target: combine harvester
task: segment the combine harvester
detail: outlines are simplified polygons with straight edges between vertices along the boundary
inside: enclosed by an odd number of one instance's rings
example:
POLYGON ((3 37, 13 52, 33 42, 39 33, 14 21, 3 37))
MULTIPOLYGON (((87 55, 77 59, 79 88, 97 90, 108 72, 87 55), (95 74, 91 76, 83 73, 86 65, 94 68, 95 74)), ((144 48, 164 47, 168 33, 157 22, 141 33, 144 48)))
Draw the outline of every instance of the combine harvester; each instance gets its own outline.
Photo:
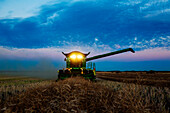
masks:
POLYGON ((85 58, 90 54, 90 52, 87 54, 82 53, 78 51, 73 51, 67 54, 63 52, 62 53, 67 57, 65 58, 66 64, 66 69, 60 70, 58 72, 58 80, 61 79, 61 80, 74 76, 82 76, 86 79, 91 79, 89 80, 94 81, 96 80, 95 63, 93 63, 93 66, 91 62, 87 63, 87 64, 86 66, 86 62, 97 59, 113 55, 121 53, 130 51, 134 53, 136 52, 131 48, 126 48, 128 49, 125 49, 117 51, 104 54, 95 56, 89 58, 85 58))

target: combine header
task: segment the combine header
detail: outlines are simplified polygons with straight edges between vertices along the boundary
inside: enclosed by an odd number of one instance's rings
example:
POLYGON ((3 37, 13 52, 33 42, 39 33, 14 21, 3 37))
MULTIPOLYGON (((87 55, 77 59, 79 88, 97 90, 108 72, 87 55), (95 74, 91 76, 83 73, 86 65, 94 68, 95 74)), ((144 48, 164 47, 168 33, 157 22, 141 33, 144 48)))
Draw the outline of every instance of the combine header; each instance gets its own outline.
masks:
POLYGON ((58 75, 58 79, 63 79, 68 78, 72 76, 82 76, 87 79, 90 79, 91 81, 95 81, 96 77, 95 70, 95 65, 94 63, 92 68, 92 64, 90 61, 90 66, 87 64, 86 66, 86 62, 97 59, 113 55, 121 53, 130 51, 134 53, 135 52, 132 48, 128 48, 126 49, 125 49, 117 51, 104 54, 95 56, 89 58, 85 58, 90 54, 90 52, 86 54, 82 53, 78 51, 73 51, 69 53, 65 54, 67 53, 61 52, 67 57, 65 58, 66 64, 66 69, 60 70, 59 71, 58 75))

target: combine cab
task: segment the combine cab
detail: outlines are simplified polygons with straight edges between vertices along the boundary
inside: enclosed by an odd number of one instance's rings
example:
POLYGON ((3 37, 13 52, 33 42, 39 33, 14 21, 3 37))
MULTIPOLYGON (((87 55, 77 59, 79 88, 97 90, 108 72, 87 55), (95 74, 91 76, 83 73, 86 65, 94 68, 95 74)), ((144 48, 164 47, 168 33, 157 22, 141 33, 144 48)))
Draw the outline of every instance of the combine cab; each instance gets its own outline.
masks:
POLYGON ((100 58, 101 58, 117 54, 125 52, 130 51, 134 53, 135 51, 131 48, 127 48, 129 49, 125 49, 118 51, 112 52, 100 55, 94 56, 95 57, 86 58, 90 53, 90 52, 87 54, 82 53, 78 51, 73 51, 69 53, 65 54, 67 53, 61 52, 67 57, 65 58, 66 64, 66 69, 60 70, 59 71, 58 75, 58 79, 64 79, 68 78, 72 76, 82 76, 86 79, 90 79, 91 81, 95 81, 96 79, 95 65, 93 62, 93 66, 91 62, 87 63, 87 67, 86 64, 86 62, 100 58))

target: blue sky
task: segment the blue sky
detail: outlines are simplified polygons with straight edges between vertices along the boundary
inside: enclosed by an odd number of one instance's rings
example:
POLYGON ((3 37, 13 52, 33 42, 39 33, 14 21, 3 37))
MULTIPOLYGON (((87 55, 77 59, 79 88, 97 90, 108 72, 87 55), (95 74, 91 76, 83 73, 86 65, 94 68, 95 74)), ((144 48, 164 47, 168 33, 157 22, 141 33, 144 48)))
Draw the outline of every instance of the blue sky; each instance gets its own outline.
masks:
POLYGON ((1 60, 0 67, 2 71, 9 68, 14 70, 21 67, 24 69, 38 65, 34 62, 40 61, 43 59, 47 59, 51 61, 57 69, 63 67, 64 67, 64 57, 61 53, 62 51, 66 52, 70 52, 74 50, 78 50, 86 53, 90 51, 91 55, 90 56, 122 49, 130 47, 134 49, 137 52, 135 54, 129 53, 125 53, 94 61, 97 65, 97 70, 146 70, 170 70, 170 0, 94 0, 23 0, 0 0, 0 62, 1 60), (128 67, 125 69, 121 67, 128 67))

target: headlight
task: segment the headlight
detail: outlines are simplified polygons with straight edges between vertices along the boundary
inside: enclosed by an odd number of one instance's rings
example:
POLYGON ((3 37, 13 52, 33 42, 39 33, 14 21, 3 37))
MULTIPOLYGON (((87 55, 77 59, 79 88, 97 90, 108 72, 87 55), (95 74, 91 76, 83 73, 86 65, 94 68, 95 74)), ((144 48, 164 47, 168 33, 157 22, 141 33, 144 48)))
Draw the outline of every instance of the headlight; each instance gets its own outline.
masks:
POLYGON ((70 58, 72 59, 76 59, 76 55, 71 55, 70 58))
POLYGON ((84 57, 81 55, 77 55, 78 60, 79 59, 82 59, 84 57))

